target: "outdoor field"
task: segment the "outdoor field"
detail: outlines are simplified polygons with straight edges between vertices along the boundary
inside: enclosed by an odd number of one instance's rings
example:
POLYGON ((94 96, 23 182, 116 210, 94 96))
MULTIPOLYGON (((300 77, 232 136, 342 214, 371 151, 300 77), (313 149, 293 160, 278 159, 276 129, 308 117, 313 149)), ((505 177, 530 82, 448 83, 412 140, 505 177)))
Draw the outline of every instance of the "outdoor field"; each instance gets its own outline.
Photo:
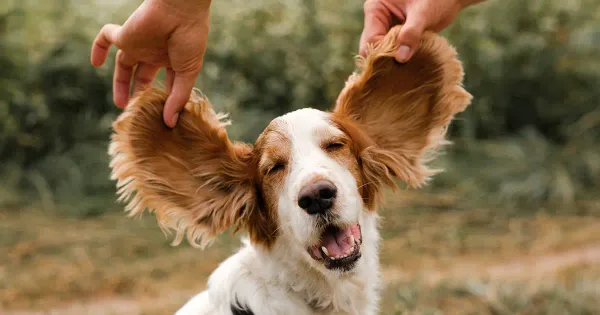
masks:
MULTIPOLYGON (((388 197, 388 206, 382 211, 383 247, 381 252, 382 272, 386 285, 381 314, 599 314, 600 305, 600 200, 592 200, 580 205, 582 214, 549 214, 546 209, 527 210, 525 214, 507 215, 487 206, 467 207, 450 194, 402 192, 388 197)), ((1 212, 2 261, 0 301, 5 314, 170 314, 203 288, 207 277, 214 268, 240 245, 237 237, 225 236, 204 252, 185 244, 173 248, 149 215, 139 219, 126 218, 123 214, 115 213, 92 219, 74 219, 53 217, 38 210, 32 209, 23 213, 1 212)))
MULTIPOLYGON (((453 122, 448 134, 453 143, 433 164, 444 169, 425 188, 386 191, 386 204, 379 210, 382 240, 380 256, 384 285, 381 314, 454 314, 527 315, 600 314, 600 57, 600 0, 489 0, 462 11, 453 24, 441 33, 457 50, 465 71, 465 88, 474 96, 472 105, 453 122)), ((107 64, 98 69, 90 65, 90 44, 105 23, 123 23, 142 1, 8 0, 0 3, 0 315, 58 315, 171 314, 204 288, 208 275, 240 246, 239 235, 224 234, 204 252, 184 242, 175 248, 158 227, 152 214, 130 219, 116 201, 115 182, 110 180, 108 149, 112 123, 121 111, 113 105, 112 83, 116 48, 111 50, 107 64)), ((196 85, 220 111, 231 113, 230 138, 251 143, 273 118, 303 107, 330 108, 353 69, 364 18, 362 1, 214 0, 211 9, 211 25, 204 64, 196 85)), ((161 71, 158 84, 166 77, 161 71)))

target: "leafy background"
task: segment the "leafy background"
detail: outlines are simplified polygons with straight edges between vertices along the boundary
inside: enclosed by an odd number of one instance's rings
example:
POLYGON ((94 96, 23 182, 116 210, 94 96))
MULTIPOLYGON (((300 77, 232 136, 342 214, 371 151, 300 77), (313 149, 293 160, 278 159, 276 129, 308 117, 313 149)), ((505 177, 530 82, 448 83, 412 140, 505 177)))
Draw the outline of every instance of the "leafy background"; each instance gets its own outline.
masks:
MULTIPOLYGON (((452 125, 451 136, 455 145, 437 162, 447 170, 422 191, 430 198, 448 195, 453 202, 447 208, 466 209, 510 219, 516 216, 546 214, 561 222, 568 216, 598 223, 600 190, 600 2, 593 0, 516 0, 492 1, 464 10, 454 24, 443 33, 457 49, 465 67, 467 88, 475 97, 472 106, 452 125)), ((89 64, 90 43, 103 23, 122 23, 139 2, 123 3, 119 1, 33 0, 7 0, 0 5, 0 208, 5 219, 14 224, 2 234, 2 243, 10 253, 21 240, 31 214, 59 231, 64 219, 74 226, 121 217, 122 206, 114 203, 114 183, 109 180, 107 149, 111 123, 119 112, 111 102, 112 59, 103 68, 95 69, 89 64)), ((234 122, 229 133, 236 139, 252 142, 271 119, 294 109, 306 107, 329 108, 353 67, 353 60, 362 26, 362 1, 320 1, 232 0, 213 2, 211 16, 211 30, 204 68, 196 84, 219 108, 230 113, 234 122)), ((408 303, 396 296, 394 310, 425 314, 431 310, 417 307, 423 303, 430 307, 439 292, 417 297, 418 285, 404 284, 399 290, 412 297, 408 303)), ((0 276, 5 288, 15 283, 1 272, 0 276)), ((14 300, 5 295, 4 306, 11 306, 14 300)), ((397 225, 389 225, 389 231, 404 231, 397 225)), ((15 262, 7 259, 5 267, 15 262)), ((441 292, 454 286, 447 284, 441 292)))

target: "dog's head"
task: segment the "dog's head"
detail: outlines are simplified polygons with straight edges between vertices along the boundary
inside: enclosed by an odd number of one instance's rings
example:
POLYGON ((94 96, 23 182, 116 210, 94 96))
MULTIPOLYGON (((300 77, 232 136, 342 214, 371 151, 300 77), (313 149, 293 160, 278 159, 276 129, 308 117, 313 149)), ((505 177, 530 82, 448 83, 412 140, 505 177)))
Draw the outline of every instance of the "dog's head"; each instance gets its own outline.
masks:
POLYGON ((361 257, 361 245, 366 236, 360 226, 368 216, 373 216, 382 189, 400 180, 415 187, 424 183, 434 172, 425 166, 430 152, 442 144, 446 128, 455 114, 465 109, 472 97, 461 86, 463 73, 455 52, 441 36, 426 32, 418 50, 407 64, 398 64, 393 57, 397 47, 395 40, 400 28, 396 27, 358 63, 358 70, 348 80, 331 112, 303 109, 278 117, 270 123, 253 146, 230 142, 222 117, 216 114, 206 99, 195 96, 188 102, 175 129, 169 129, 162 122, 162 110, 167 94, 153 88, 135 98, 115 123, 110 151, 113 177, 118 180, 120 198, 128 201, 127 209, 133 214, 141 213, 147 208, 155 212, 162 228, 178 232, 175 242, 180 242, 184 235, 193 244, 203 245, 228 228, 248 231, 251 242, 268 250, 278 244, 303 257, 312 265, 320 269, 350 270, 361 257))

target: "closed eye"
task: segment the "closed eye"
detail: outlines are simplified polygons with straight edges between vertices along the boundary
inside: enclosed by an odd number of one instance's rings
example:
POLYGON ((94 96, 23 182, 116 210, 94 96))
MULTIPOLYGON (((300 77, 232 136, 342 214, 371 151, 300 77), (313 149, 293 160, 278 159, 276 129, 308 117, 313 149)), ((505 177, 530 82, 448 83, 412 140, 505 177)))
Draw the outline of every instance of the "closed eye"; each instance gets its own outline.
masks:
POLYGON ((331 142, 326 144, 325 149, 326 151, 331 152, 337 151, 343 148, 346 145, 342 142, 338 142, 340 141, 336 142, 331 142))
POLYGON ((275 164, 267 170, 266 175, 272 175, 285 169, 285 165, 283 162, 279 162, 275 164))

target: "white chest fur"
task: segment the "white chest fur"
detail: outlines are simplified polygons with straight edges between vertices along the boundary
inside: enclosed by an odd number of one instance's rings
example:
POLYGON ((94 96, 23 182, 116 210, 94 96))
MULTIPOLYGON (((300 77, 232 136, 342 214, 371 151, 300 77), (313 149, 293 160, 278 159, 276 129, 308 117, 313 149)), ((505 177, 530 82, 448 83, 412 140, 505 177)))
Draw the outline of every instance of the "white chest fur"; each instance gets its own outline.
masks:
POLYGON ((178 311, 176 315, 208 314, 231 315, 231 305, 237 303, 243 307, 248 307, 254 314, 269 315, 287 314, 292 315, 311 315, 315 314, 330 315, 369 315, 377 313, 380 281, 379 273, 378 252, 379 237, 376 227, 377 218, 375 214, 369 214, 364 217, 363 228, 364 239, 362 256, 355 269, 347 273, 334 272, 327 274, 322 273, 309 266, 306 262, 285 244, 278 244, 271 251, 266 252, 247 243, 235 254, 223 262, 211 276, 208 282, 208 289, 192 299, 178 311))

